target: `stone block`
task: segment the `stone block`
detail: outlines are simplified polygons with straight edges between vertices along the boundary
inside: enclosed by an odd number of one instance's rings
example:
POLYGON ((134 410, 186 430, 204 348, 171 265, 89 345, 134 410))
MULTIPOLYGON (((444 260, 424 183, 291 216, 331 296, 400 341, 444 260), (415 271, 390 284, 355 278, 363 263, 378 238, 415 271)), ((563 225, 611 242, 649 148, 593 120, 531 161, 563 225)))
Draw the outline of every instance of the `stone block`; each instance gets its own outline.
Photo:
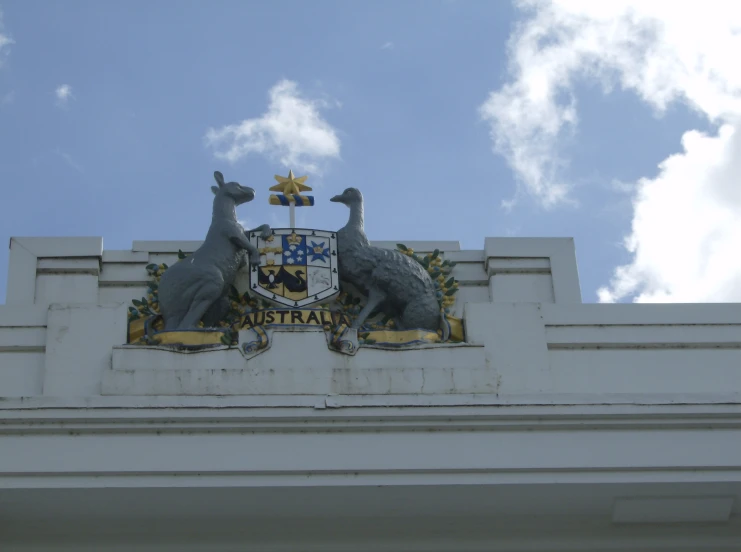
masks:
POLYGON ((115 347, 113 354, 112 369, 105 374, 102 394, 129 395, 311 395, 346 394, 350 395, 490 393, 495 391, 497 382, 488 366, 482 346, 431 346, 425 349, 394 351, 365 348, 352 358, 329 350, 324 333, 315 331, 299 332, 275 331, 271 348, 251 358, 246 358, 237 348, 198 352, 176 352, 168 349, 127 346, 115 347))
POLYGON ((90 304, 63 304, 50 306, 48 319, 43 393, 47 396, 89 396, 100 395, 100 383, 103 370, 110 367, 113 348, 126 341, 127 321, 127 308, 125 304, 100 305, 90 304))

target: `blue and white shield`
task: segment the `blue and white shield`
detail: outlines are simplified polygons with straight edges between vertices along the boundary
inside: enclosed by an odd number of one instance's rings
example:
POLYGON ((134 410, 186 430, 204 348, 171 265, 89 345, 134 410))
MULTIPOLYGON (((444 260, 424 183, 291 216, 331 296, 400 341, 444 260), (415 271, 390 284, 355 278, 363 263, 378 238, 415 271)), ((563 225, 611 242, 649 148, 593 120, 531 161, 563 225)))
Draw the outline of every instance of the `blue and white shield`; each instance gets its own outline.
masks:
POLYGON ((294 308, 305 307, 319 303, 331 302, 339 293, 339 280, 337 266, 337 240, 335 232, 307 229, 283 229, 273 229, 273 235, 266 239, 260 238, 259 233, 249 232, 248 239, 260 251, 260 265, 250 267, 250 286, 252 294, 256 295, 278 304, 294 308))

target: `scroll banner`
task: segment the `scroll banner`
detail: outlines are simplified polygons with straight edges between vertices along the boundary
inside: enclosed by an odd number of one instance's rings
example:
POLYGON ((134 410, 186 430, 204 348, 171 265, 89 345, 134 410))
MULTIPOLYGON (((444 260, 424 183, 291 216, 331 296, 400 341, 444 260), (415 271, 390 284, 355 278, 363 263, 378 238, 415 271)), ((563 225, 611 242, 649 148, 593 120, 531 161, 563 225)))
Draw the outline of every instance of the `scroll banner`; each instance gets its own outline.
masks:
POLYGON ((308 206, 314 206, 314 197, 297 194, 282 195, 276 195, 274 194, 269 196, 269 205, 288 206, 292 203, 297 207, 308 206))
POLYGON ((249 329, 260 326, 289 326, 293 327, 300 326, 317 326, 329 328, 338 325, 343 322, 349 324, 349 320, 344 313, 337 311, 332 311, 325 309, 264 309, 246 313, 242 319, 240 327, 243 329, 249 329))
MULTIPOLYGON (((256 310, 246 313, 239 321, 235 329, 246 333, 246 339, 240 345, 245 352, 252 353, 267 348, 270 340, 267 330, 271 329, 286 328, 305 329, 320 328, 327 332, 331 346, 342 352, 348 352, 340 345, 352 322, 344 312, 324 309, 284 309, 276 308, 256 310)), ((229 328, 209 328, 173 331, 162 331, 162 317, 158 315, 143 319, 134 320, 129 323, 127 343, 133 344, 175 346, 192 349, 207 348, 224 345, 223 337, 233 330, 229 328)), ((439 334, 425 330, 393 330, 389 329, 371 330, 353 330, 361 339, 360 346, 384 348, 401 348, 441 342, 439 334)), ((464 342, 462 319, 447 316, 447 322, 450 326, 451 342, 464 342)))

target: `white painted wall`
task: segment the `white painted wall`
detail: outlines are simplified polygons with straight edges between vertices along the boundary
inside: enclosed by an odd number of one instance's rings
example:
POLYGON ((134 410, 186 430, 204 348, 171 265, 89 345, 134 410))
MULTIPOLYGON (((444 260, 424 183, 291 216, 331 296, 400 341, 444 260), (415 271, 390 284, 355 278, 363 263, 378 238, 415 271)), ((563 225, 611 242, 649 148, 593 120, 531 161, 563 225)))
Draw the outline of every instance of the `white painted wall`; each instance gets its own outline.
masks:
POLYGON ((101 238, 12 238, 6 306, 0 304, 0 549, 28 552, 46 550, 393 550, 701 550, 730 552, 741 547, 741 305, 582 305, 573 242, 567 239, 486 238, 482 250, 462 251, 455 242, 406 242, 418 252, 442 249, 444 257, 458 262, 454 274, 461 283, 456 313, 465 320, 467 345, 394 352, 363 349, 353 358, 328 351, 322 332, 275 332, 272 348, 248 360, 236 349, 187 354, 125 346, 127 302, 145 294, 147 263, 176 262, 177 250, 194 251, 199 242, 135 242, 131 251, 104 251, 101 238), (262 519, 245 533, 244 519, 262 519), (326 537, 339 526, 348 528, 336 538, 326 537), (181 539, 184 526, 193 529, 193 538, 181 539))
MULTIPOLYGON (((125 347, 127 303, 143 295, 148 278, 145 267, 151 262, 176 262, 178 249, 188 252, 200 246, 199 242, 135 242, 131 251, 104 251, 101 238, 12 238, 7 305, 0 306, 0 397, 58 397, 196 395, 385 395, 389 396, 490 395, 511 401, 536 396, 552 402, 601 400, 608 395, 623 401, 634 397, 668 402, 679 396, 692 396, 704 401, 737 400, 741 394, 741 306, 733 305, 581 305, 573 240, 567 239, 487 238, 481 251, 461 251, 456 242, 408 242, 418 253, 440 249, 445 257, 458 263, 453 272, 462 285, 455 313, 463 317, 470 346, 395 352, 365 349, 352 359, 328 351, 322 334, 275 333, 274 347, 248 362, 237 350, 190 354, 125 347)), ((395 247, 392 242, 378 242, 380 246, 395 247)))

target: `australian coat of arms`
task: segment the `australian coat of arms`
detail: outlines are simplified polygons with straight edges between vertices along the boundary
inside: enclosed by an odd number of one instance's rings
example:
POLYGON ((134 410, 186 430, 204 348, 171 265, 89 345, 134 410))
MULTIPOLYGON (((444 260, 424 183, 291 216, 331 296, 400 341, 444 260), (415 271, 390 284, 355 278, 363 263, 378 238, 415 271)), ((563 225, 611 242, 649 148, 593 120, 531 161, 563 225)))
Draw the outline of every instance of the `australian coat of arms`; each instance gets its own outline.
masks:
POLYGON ((235 206, 254 200, 255 190, 235 182, 225 182, 221 172, 213 173, 217 185, 211 187, 214 197, 212 224, 202 245, 190 254, 179 252, 177 262, 170 266, 164 263, 146 266, 151 278, 147 296, 133 301, 129 309, 128 344, 191 350, 205 350, 237 346, 247 359, 269 348, 274 330, 324 332, 329 349, 353 355, 362 347, 400 349, 464 342, 462 321, 451 314, 459 284, 451 274, 455 265, 436 250, 421 256, 400 243, 395 251, 371 246, 363 228, 363 197, 359 190, 350 187, 330 200, 351 209, 347 225, 337 231, 295 228, 295 208, 313 206, 315 197, 304 194, 312 189, 305 184, 306 176, 275 176, 277 184, 269 189, 277 193, 269 196, 269 204, 290 207, 290 228, 272 228, 265 224, 247 232, 237 221, 235 206))
POLYGON ((340 285, 337 258, 337 240, 336 233, 328 231, 301 229, 274 229, 272 234, 264 238, 254 232, 249 232, 249 239, 260 253, 260 265, 250 267, 250 288, 253 294, 279 305, 296 308, 327 302, 335 298, 340 293, 340 285))

